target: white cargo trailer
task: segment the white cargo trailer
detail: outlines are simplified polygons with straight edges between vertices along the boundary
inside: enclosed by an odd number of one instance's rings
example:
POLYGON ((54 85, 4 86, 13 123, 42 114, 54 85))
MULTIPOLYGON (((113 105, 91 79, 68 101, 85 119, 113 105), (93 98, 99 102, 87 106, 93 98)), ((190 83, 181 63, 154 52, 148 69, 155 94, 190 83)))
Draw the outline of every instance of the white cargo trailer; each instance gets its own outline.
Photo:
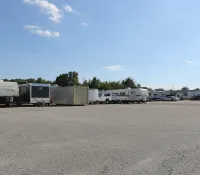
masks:
POLYGON ((51 103, 54 105, 88 105, 89 103, 89 89, 88 87, 80 86, 72 86, 68 87, 56 87, 51 89, 51 103))
POLYGON ((89 92, 89 103, 91 104, 99 102, 99 90, 97 89, 90 89, 89 92))
POLYGON ((27 84, 19 85, 19 92, 20 96, 18 104, 20 105, 23 104, 29 104, 40 105, 44 106, 45 105, 49 105, 50 103, 50 84, 45 84, 33 83, 29 83, 27 84))
POLYGON ((12 106, 12 104, 13 104, 18 100, 19 96, 19 92, 18 83, 16 82, 8 82, 0 81, 0 104, 6 104, 8 106, 12 106))

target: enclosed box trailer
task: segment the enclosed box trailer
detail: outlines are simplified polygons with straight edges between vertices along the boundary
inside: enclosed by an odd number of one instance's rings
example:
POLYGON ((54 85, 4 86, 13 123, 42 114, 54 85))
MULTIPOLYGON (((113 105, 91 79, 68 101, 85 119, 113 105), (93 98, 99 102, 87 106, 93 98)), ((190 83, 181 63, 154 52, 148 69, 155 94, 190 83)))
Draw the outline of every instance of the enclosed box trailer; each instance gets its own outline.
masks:
POLYGON ((18 83, 16 82, 8 82, 0 81, 0 104, 7 104, 5 105, 10 106, 18 100, 19 96, 19 92, 18 83))
POLYGON ((46 105, 46 104, 50 104, 50 84, 42 84, 31 83, 27 84, 19 85, 19 92, 20 96, 19 100, 19 104, 37 104, 37 105, 41 104, 46 105))
POLYGON ((72 86, 68 87, 56 87, 51 89, 51 101, 53 105, 88 105, 89 103, 89 89, 88 87, 80 86, 72 86))
POLYGON ((89 102, 90 104, 99 102, 99 90, 97 89, 89 89, 89 102))

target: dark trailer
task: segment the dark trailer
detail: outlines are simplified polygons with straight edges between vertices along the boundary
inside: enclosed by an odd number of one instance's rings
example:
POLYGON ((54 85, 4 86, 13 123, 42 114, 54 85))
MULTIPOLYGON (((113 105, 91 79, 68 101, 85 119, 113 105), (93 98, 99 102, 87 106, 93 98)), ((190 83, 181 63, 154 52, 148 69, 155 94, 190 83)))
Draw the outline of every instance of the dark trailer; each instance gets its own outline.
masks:
POLYGON ((31 83, 27 84, 19 85, 19 92, 20 98, 19 103, 22 104, 26 104, 43 105, 49 105, 50 103, 50 84, 40 84, 31 83))

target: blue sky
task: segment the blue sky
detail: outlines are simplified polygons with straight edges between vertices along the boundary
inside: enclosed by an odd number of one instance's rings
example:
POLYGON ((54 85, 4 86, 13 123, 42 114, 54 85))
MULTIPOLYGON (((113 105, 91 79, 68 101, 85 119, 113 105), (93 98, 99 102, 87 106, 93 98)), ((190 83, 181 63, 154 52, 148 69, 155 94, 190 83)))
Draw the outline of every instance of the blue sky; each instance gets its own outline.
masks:
POLYGON ((188 86, 191 88, 200 87, 200 83, 198 75, 200 74, 200 13, 199 9, 200 5, 200 1, 196 0, 189 1, 187 0, 103 0, 99 1, 87 0, 2 0, 0 14, 0 59, 1 63, 0 74, 0 79, 7 78, 16 78, 43 77, 47 79, 54 80, 58 74, 73 70, 79 72, 80 80, 92 78, 94 75, 102 80, 120 80, 128 76, 132 77, 138 82, 144 86, 149 86, 153 88, 157 88, 161 87, 168 88, 179 88, 183 86, 188 86))

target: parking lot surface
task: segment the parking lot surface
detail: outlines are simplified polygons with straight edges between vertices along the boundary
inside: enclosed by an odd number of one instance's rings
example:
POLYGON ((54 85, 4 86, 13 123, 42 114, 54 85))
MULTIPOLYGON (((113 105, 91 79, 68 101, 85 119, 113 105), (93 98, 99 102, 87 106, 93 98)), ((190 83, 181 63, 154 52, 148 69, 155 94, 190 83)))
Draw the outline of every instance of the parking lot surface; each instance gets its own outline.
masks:
POLYGON ((148 104, 112 105, 98 105, 82 107, 40 107, 0 108, 0 174, 3 175, 141 175, 190 175, 199 174, 200 170, 200 104, 189 102, 157 102, 148 104))

